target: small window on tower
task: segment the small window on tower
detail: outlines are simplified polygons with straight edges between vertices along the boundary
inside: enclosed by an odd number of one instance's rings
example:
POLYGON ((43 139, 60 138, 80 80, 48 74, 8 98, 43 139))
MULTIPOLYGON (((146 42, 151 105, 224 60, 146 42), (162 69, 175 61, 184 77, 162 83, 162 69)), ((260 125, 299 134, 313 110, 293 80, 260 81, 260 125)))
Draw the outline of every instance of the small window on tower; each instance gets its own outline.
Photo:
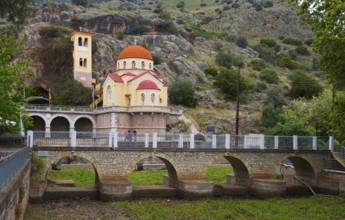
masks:
POLYGON ((132 61, 132 69, 135 69, 136 67, 136 65, 135 61, 132 61))
POLYGON ((124 61, 123 64, 123 69, 126 69, 126 61, 124 61))
POLYGON ((84 41, 84 46, 87 47, 88 47, 88 38, 85 38, 84 41))
POLYGON ((141 68, 144 69, 145 69, 145 62, 143 60, 141 63, 141 68))
POLYGON ((79 61, 79 66, 82 67, 83 65, 83 59, 81 57, 79 61))
POLYGON ((78 46, 82 46, 82 38, 80 36, 78 39, 78 46))
POLYGON ((87 59, 84 59, 84 66, 86 69, 87 65, 87 59))
POLYGON ((150 62, 149 64, 149 68, 151 71, 152 67, 152 66, 150 62))

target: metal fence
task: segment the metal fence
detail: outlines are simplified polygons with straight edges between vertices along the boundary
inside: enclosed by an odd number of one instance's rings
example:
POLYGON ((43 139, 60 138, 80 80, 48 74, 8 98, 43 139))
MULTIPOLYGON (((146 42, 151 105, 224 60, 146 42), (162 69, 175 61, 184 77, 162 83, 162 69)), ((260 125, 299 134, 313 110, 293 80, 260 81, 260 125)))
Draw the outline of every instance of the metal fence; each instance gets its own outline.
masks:
POLYGON ((0 160, 0 188, 2 188, 9 180, 21 167, 29 156, 29 151, 30 151, 29 147, 25 147, 16 152, 13 153, 0 160))
POLYGON ((28 131, 28 146, 35 146, 58 147, 118 147, 128 148, 132 147, 153 148, 202 148, 225 149, 252 149, 309 150, 333 150, 333 137, 287 136, 267 136, 261 134, 239 135, 234 135, 224 134, 220 135, 204 134, 159 134, 155 133, 151 134, 137 134, 129 133, 121 134, 113 132, 107 133, 85 132, 51 132, 49 133, 28 131))

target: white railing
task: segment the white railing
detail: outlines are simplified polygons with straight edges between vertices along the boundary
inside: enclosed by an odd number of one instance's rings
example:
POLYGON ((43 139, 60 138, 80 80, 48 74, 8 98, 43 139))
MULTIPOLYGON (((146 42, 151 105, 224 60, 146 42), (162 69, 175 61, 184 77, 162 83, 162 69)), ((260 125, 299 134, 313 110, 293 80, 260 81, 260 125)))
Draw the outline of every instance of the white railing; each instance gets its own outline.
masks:
POLYGON ((182 114, 182 110, 180 110, 168 107, 156 106, 132 106, 126 107, 122 106, 118 106, 102 107, 92 108, 81 106, 58 106, 50 105, 52 106, 46 105, 26 105, 24 108, 28 111, 60 112, 73 112, 94 113, 115 112, 126 112, 130 113, 151 112, 166 113, 179 115, 182 114))
POLYGON ((333 151, 334 141, 333 137, 299 136, 271 136, 259 134, 243 135, 237 135, 223 134, 219 135, 207 134, 159 134, 155 133, 151 134, 121 134, 114 132, 105 133, 87 132, 53 132, 47 133, 43 131, 28 131, 27 138, 28 146, 47 147, 108 147, 113 148, 124 147, 128 148, 132 147, 153 148, 188 148, 192 149, 196 148, 223 149, 261 149, 290 150, 328 150, 333 151))

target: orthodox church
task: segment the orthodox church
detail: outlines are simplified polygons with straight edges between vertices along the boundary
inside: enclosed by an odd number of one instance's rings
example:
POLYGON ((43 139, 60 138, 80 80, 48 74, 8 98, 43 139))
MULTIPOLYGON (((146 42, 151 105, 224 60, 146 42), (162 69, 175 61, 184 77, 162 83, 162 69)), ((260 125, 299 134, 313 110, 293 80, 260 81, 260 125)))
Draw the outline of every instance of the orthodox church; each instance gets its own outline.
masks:
MULTIPOLYGON (((149 50, 135 44, 124 49, 117 55, 115 71, 108 73, 101 87, 101 94, 102 108, 97 108, 93 117, 95 119, 93 131, 102 132, 116 132, 123 133, 129 130, 135 131, 139 133, 149 133, 156 132, 162 134, 166 132, 166 125, 176 123, 181 115, 181 111, 176 111, 168 107, 168 84, 154 70, 154 62, 149 50)), ((74 64, 74 79, 80 82, 86 87, 93 87, 94 79, 92 79, 92 34, 87 32, 79 31, 74 31, 71 36, 71 39, 74 43, 74 50, 73 54, 74 64)))

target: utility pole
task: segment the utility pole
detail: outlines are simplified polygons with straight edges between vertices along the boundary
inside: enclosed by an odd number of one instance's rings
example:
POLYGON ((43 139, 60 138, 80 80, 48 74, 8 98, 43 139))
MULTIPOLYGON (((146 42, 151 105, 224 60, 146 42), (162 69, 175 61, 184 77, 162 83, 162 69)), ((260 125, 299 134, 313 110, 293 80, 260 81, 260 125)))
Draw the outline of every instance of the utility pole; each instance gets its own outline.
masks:
POLYGON ((236 135, 240 134, 239 133, 239 106, 240 108, 239 104, 240 86, 240 68, 242 67, 238 66, 237 81, 237 87, 236 104, 236 135))

